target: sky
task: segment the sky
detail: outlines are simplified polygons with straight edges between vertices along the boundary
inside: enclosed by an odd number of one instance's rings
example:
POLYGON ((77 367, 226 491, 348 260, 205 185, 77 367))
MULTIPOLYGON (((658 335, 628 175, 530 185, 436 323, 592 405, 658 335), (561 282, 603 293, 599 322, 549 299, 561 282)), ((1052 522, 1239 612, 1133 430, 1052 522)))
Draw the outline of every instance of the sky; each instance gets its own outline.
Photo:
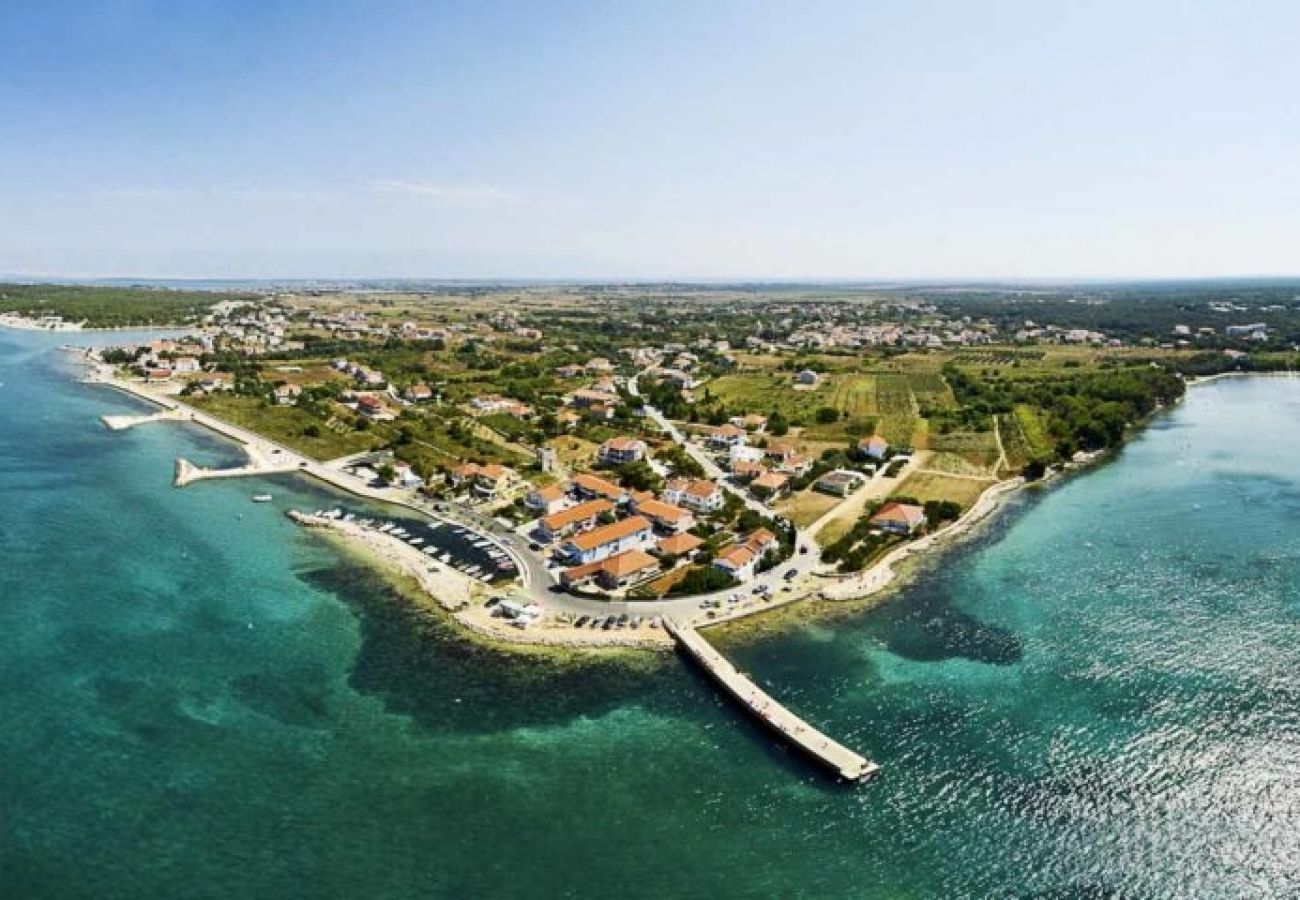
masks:
POLYGON ((0 19, 0 272, 41 277, 317 277, 663 279, 1139 278, 1300 275, 1300 5, 1291 0, 1231 2, 927 2, 759 2, 411 2, 320 0, 4 0, 0 19))

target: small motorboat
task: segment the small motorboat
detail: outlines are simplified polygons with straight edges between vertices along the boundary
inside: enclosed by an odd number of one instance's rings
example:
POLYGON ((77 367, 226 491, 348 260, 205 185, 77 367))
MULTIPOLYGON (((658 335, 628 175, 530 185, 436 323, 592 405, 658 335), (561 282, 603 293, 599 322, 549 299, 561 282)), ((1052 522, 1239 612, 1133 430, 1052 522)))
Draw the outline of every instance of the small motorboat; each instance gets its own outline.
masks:
POLYGON ((271 502, 273 499, 272 495, 267 493, 260 493, 252 496, 252 502, 262 503, 271 502))

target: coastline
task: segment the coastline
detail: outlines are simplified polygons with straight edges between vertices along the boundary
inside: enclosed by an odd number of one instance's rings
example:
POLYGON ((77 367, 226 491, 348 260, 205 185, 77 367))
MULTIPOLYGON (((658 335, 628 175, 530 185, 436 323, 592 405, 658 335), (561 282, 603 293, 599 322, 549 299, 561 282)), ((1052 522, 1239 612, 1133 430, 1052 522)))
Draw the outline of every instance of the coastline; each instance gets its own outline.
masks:
MULTIPOLYGON (((830 613, 836 606, 858 612, 876 607, 893 596, 924 563, 941 560, 944 552, 1003 509, 1006 500, 1024 487, 1046 485, 1065 475, 1079 473, 1112 456, 1119 447, 1084 455, 1049 470, 1042 478, 1030 483, 1019 476, 989 485, 964 514, 937 531, 895 547, 861 573, 845 576, 811 572, 799 581, 795 594, 771 603, 721 611, 715 618, 696 620, 696 628, 707 629, 748 621, 760 627, 788 618, 807 619, 830 613)), ((521 629, 493 616, 486 602, 488 589, 476 581, 466 585, 460 573, 450 570, 451 576, 430 566, 427 558, 401 542, 357 528, 336 527, 323 529, 338 546, 346 546, 386 575, 409 581, 428 599, 424 605, 452 617, 463 630, 498 645, 587 649, 615 648, 664 651, 673 646, 665 632, 573 629, 570 614, 553 610, 532 628, 521 629)), ((394 504, 430 518, 471 527, 451 516, 440 515, 408 499, 347 482, 341 475, 270 440, 119 377, 113 367, 86 351, 82 357, 94 372, 86 381, 110 386, 158 406, 187 413, 186 419, 237 441, 253 461, 266 456, 257 452, 262 443, 293 463, 287 470, 310 475, 337 489, 368 500, 394 504)), ((522 588, 527 592, 529 570, 514 547, 498 542, 518 563, 522 588)), ((1229 372, 1186 381, 1189 388, 1234 375, 1251 375, 1271 373, 1229 372)), ((1158 411, 1131 427, 1130 440, 1158 411)))
POLYGON ((404 582, 413 586, 415 602, 424 611, 448 616, 466 630, 495 643, 539 647, 585 649, 632 649, 665 651, 673 648, 671 637, 663 630, 646 628, 635 632, 576 630, 550 616, 526 629, 515 628, 505 619, 493 616, 489 602, 500 598, 503 592, 494 590, 425 554, 397 538, 366 529, 353 522, 318 517, 291 511, 290 518, 308 530, 320 534, 337 549, 344 550, 391 581, 404 582))
POLYGON ((11 313, 0 313, 0 329, 54 333, 87 334, 150 331, 168 332, 193 330, 199 327, 196 323, 139 323, 107 326, 103 325, 87 325, 85 321, 79 322, 65 322, 53 327, 41 323, 38 319, 11 313))

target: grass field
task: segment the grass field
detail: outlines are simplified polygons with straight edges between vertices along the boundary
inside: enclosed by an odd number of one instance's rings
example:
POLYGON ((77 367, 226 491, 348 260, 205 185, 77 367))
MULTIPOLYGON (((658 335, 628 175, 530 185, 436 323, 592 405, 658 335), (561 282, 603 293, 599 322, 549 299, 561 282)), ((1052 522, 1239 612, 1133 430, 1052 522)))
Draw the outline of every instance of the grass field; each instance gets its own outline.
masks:
POLYGON ((290 448, 320 460, 327 460, 375 448, 383 443, 383 439, 372 432, 359 432, 349 429, 334 430, 305 411, 292 407, 267 407, 257 398, 218 394, 206 397, 187 398, 197 407, 218 417, 261 434, 290 448), (311 425, 319 429, 319 435, 314 437, 303 434, 311 425))
POLYGON ((1014 409, 1015 421, 1031 454, 1043 458, 1048 458, 1053 454, 1054 446, 1038 411, 1028 406, 1020 405, 1014 409))
POLYGON ((954 432, 946 434, 930 434, 928 443, 930 448, 936 452, 927 465, 928 468, 959 474, 976 475, 990 475, 998 457, 996 438, 992 431, 984 432, 954 432))
MULTIPOLYGON (((723 376, 708 383, 708 392, 730 407, 766 414, 778 409, 793 424, 804 424, 803 436, 809 440, 840 443, 849 437, 877 433, 896 445, 924 447, 928 428, 920 415, 922 408, 946 408, 955 404, 951 391, 941 375, 935 357, 915 355, 896 358, 877 371, 828 371, 818 386, 811 391, 795 389, 790 373, 775 371, 751 371, 723 376), (840 413, 839 421, 827 424, 815 423, 814 415, 819 407, 832 407, 840 413)), ((846 364, 843 358, 837 360, 841 368, 846 364)))
POLYGON ((565 436, 551 439, 546 442, 546 446, 554 448, 561 463, 570 468, 583 468, 591 466, 596 458, 599 445, 576 436, 565 436))
POLYGON ((839 503, 843 499, 808 489, 795 495, 776 507, 780 512, 801 528, 811 524, 839 503))
POLYGON ((896 496, 911 497, 923 503, 930 500, 950 500, 959 503, 964 510, 969 508, 984 490, 994 484, 993 480, 983 481, 966 478, 955 478, 923 472, 915 472, 897 486, 894 492, 896 496))
POLYGON ((795 391, 792 374, 783 372, 753 372, 721 376, 707 383, 704 388, 705 395, 716 397, 729 407, 765 415, 777 409, 790 422, 811 422, 813 410, 820 406, 830 405, 833 398, 833 386, 829 380, 824 380, 812 390, 795 391))

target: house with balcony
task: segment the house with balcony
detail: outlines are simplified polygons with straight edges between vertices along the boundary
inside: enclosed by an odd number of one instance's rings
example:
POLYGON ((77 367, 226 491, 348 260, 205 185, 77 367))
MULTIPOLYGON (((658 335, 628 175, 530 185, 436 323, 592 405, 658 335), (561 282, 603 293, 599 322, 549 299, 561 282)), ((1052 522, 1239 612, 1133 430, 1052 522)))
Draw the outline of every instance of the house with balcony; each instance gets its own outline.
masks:
POLYGON ((632 516, 625 519, 578 534, 565 541, 559 548, 559 555, 574 566, 602 560, 619 553, 644 546, 654 537, 650 521, 643 516, 632 516))
POLYGON ((600 446, 598 456, 599 461, 604 464, 614 466, 640 461, 644 459, 648 448, 646 443, 641 440, 622 436, 609 439, 600 446))
POLYGON ((714 482, 704 479, 674 478, 665 485, 663 496, 668 503, 703 513, 712 512, 722 508, 724 501, 722 490, 714 482))

